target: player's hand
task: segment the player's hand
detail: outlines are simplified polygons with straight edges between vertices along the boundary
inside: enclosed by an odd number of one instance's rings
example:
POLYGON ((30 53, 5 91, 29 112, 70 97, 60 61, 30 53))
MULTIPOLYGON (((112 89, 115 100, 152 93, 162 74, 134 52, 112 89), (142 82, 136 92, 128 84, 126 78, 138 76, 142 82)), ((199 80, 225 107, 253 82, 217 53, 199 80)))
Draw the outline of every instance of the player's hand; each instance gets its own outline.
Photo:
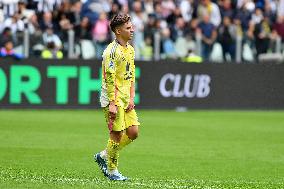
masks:
POLYGON ((135 108, 134 101, 132 100, 130 100, 129 104, 126 110, 126 112, 129 112, 135 108))
POLYGON ((110 103, 109 106, 109 115, 110 117, 109 118, 113 120, 115 119, 117 112, 117 108, 115 104, 116 103, 110 103))

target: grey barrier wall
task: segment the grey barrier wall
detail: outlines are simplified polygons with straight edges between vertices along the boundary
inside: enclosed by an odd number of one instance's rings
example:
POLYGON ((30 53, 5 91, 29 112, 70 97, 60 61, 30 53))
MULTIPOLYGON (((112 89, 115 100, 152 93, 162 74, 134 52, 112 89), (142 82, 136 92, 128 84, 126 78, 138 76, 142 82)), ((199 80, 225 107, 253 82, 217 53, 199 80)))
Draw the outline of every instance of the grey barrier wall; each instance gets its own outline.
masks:
MULTIPOLYGON (((135 102, 138 108, 150 108, 159 109, 183 107, 191 109, 284 109, 284 64, 212 64, 208 63, 200 64, 191 64, 167 61, 168 62, 136 62, 136 93, 135 102)), ((67 60, 56 61, 52 60, 31 59, 23 60, 2 59, 0 62, 0 108, 95 108, 99 108, 99 97, 101 81, 101 66, 99 61, 67 60)))

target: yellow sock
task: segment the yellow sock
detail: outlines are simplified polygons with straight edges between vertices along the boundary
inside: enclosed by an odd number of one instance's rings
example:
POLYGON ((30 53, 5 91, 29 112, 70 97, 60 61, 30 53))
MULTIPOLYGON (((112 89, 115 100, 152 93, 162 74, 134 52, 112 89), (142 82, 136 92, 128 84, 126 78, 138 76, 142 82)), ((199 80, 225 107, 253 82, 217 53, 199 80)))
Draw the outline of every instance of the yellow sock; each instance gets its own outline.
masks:
POLYGON ((107 149, 107 157, 108 161, 107 162, 108 170, 112 170, 117 169, 118 164, 119 150, 119 143, 116 142, 110 139, 108 140, 107 149))
POLYGON ((123 148, 132 142, 134 140, 132 140, 127 136, 128 135, 124 133, 120 141, 119 146, 119 150, 123 149, 123 148))

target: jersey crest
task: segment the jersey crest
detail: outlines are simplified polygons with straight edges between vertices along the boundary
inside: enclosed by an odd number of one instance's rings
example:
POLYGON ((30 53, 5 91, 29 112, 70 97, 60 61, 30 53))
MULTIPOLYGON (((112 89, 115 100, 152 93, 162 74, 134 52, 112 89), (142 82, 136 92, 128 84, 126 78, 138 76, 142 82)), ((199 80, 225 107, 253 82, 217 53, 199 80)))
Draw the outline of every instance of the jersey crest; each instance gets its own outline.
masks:
POLYGON ((115 70, 114 69, 114 65, 113 61, 110 61, 109 65, 109 69, 115 70))

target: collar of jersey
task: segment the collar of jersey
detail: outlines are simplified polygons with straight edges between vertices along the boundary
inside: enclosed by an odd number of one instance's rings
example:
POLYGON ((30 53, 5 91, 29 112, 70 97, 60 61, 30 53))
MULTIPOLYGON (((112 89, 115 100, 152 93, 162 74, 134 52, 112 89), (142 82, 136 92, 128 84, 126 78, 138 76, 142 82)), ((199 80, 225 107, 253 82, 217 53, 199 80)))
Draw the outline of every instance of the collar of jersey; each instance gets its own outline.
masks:
POLYGON ((127 48, 129 43, 127 41, 126 47, 123 47, 116 38, 115 41, 115 42, 119 44, 121 47, 126 48, 127 48))

